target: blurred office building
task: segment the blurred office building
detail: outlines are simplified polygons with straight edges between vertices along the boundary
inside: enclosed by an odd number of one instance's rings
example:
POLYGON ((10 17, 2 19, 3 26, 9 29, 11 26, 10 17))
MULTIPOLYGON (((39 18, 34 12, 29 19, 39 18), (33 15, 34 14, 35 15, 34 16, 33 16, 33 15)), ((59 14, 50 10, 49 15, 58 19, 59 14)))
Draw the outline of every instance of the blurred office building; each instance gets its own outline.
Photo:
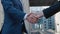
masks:
MULTIPOLYGON (((50 17, 47 19, 45 17, 43 17, 38 20, 36 24, 30 24, 29 28, 30 27, 30 33, 34 33, 35 34, 35 33, 39 33, 39 32, 42 33, 48 30, 51 29, 51 30, 55 30, 55 16, 50 17)), ((35 11, 34 9, 36 8, 36 11, 38 11, 39 9, 42 9, 43 11, 44 7, 47 8, 48 6, 43 6, 43 8, 41 7, 39 8, 39 7, 30 7, 30 9, 35 11)), ((36 12, 37 13, 37 12, 36 12)))
MULTIPOLYGON (((39 19, 39 21, 36 24, 30 24, 30 34, 51 34, 51 33, 46 33, 47 32, 47 30, 50 30, 50 29, 52 30, 55 31, 55 29, 56 27, 55 27, 55 15, 54 16, 50 17, 47 19, 45 17, 42 17, 41 19, 39 19)), ((40 9, 41 10, 42 9, 43 10, 44 8, 43 7, 46 7, 47 8, 49 6, 53 5, 55 3, 57 2, 57 0, 29 0, 30 1, 30 8, 31 8, 31 10, 33 9, 34 11, 36 10, 36 11, 40 9), (37 6, 39 9, 36 8, 37 6), (40 6, 41 8, 39 8, 40 6), (33 8, 32 7, 33 7, 33 8), (35 8, 36 8, 36 9, 35 8), (35 9, 35 10, 34 10, 35 9)))
POLYGON ((44 27, 46 30, 49 29, 55 30, 55 19, 53 15, 52 17, 51 17, 47 19, 46 20, 43 16, 43 21, 44 27))

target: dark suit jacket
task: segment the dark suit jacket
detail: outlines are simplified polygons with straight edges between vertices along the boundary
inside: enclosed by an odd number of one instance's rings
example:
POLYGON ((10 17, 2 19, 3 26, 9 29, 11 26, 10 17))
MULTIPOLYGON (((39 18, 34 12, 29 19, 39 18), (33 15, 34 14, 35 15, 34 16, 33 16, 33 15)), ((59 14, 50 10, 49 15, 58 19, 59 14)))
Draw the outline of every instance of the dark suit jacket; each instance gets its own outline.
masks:
POLYGON ((60 11, 60 1, 56 3, 48 8, 44 10, 43 11, 45 17, 47 18, 51 16, 60 11))
POLYGON ((1 0, 2 5, 4 10, 4 16, 5 14, 4 19, 4 23, 2 29, 2 34, 22 34, 22 31, 25 31, 24 25, 25 27, 23 20, 23 19, 25 15, 24 11, 23 13, 23 8, 21 3, 20 0, 1 0))

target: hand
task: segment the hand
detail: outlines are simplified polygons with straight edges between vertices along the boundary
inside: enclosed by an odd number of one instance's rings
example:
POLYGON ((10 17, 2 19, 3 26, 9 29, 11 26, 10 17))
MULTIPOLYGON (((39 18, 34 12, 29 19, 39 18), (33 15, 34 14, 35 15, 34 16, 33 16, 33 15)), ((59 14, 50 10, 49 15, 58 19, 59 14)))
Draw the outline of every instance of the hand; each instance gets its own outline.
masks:
POLYGON ((31 23, 36 23, 38 20, 40 16, 34 13, 30 13, 27 17, 27 21, 31 23))

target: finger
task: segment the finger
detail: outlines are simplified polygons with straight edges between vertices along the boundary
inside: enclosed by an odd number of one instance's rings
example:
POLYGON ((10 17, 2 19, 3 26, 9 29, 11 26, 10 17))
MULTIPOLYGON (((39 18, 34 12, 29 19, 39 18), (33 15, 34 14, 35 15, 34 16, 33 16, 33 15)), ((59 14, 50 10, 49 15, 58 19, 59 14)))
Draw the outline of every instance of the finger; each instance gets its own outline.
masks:
POLYGON ((36 23, 37 22, 37 18, 33 15, 35 14, 31 14, 28 18, 28 21, 32 23, 36 23))
POLYGON ((37 20, 33 18, 29 18, 28 21, 28 22, 33 23, 37 22, 35 21, 37 20))
POLYGON ((40 15, 37 15, 34 17, 39 18, 40 18, 40 15))
POLYGON ((36 23, 37 21, 36 17, 35 19, 31 19, 32 24, 33 23, 36 23))
POLYGON ((35 16, 30 17, 33 18, 31 19, 35 21, 39 19, 35 16))
POLYGON ((26 20, 28 20, 28 22, 32 23, 36 21, 36 19, 31 17, 30 17, 26 20))

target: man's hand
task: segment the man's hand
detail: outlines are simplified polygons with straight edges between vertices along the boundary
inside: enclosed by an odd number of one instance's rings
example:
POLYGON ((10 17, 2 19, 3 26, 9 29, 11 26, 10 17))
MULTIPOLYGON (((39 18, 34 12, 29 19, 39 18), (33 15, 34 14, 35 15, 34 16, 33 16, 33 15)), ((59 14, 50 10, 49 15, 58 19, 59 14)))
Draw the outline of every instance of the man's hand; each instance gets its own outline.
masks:
POLYGON ((36 23, 38 20, 40 16, 34 13, 30 13, 27 17, 27 21, 31 23, 36 23))

